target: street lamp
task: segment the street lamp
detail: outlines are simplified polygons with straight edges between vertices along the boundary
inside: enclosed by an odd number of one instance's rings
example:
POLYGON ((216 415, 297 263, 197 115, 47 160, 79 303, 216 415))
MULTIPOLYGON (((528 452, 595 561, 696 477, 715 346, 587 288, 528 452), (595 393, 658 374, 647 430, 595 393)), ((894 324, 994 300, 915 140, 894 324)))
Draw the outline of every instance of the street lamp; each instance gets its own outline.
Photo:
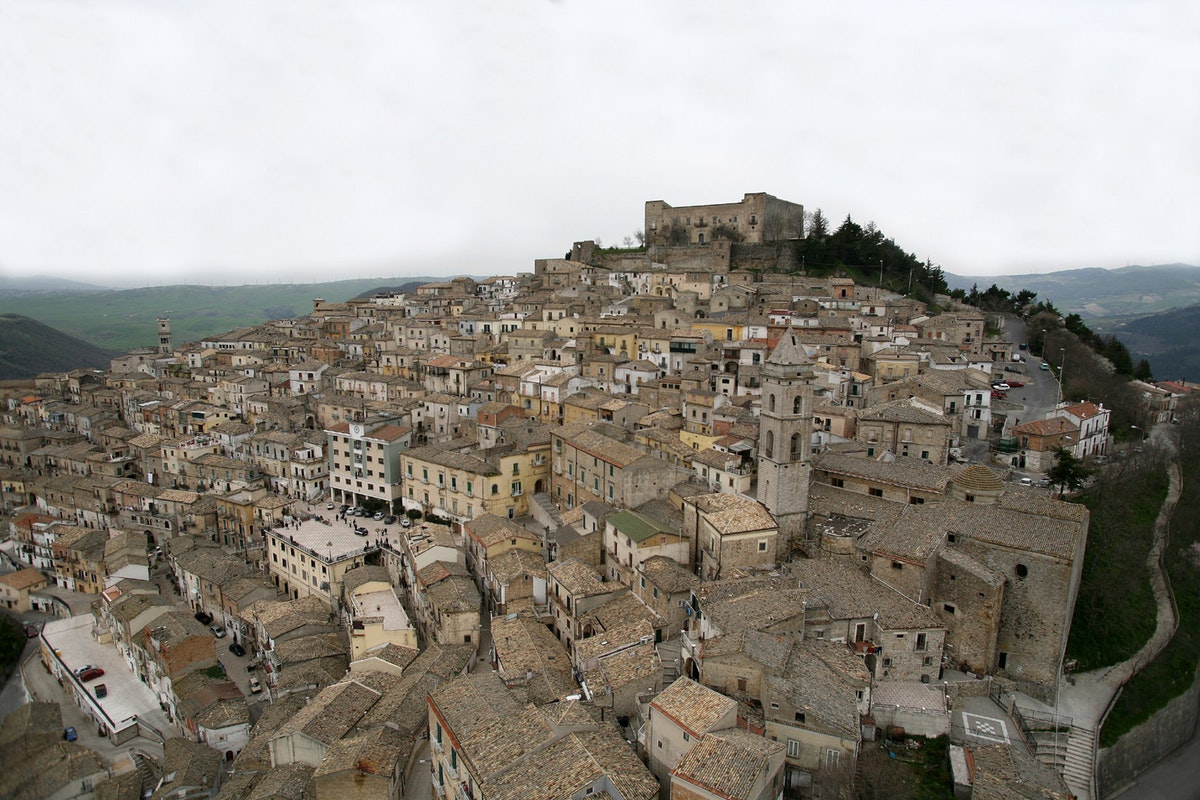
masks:
POLYGON ((1058 381, 1058 402, 1060 405, 1063 401, 1063 376, 1065 365, 1065 347, 1060 348, 1060 359, 1058 381))

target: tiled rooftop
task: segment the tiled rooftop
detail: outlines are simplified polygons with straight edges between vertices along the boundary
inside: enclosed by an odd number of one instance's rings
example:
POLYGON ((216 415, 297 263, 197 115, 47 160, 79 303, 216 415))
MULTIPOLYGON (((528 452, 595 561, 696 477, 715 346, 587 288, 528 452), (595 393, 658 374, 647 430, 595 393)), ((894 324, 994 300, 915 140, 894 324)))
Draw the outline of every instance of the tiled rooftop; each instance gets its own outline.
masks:
POLYGON ((684 728, 692 735, 698 737, 709 731, 736 710, 737 702, 686 677, 680 677, 655 697, 651 704, 652 708, 667 715, 673 723, 684 728))

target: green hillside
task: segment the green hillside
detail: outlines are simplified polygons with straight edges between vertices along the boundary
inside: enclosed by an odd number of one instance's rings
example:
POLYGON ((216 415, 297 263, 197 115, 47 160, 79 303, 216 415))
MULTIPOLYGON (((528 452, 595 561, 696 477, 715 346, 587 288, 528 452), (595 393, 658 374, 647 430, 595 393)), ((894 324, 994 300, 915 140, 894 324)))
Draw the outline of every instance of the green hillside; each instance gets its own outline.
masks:
POLYGON ((385 279, 367 278, 312 284, 280 284, 225 287, 192 285, 181 285, 124 290, 44 294, 33 296, 0 296, 0 312, 20 313, 99 347, 122 352, 137 347, 156 345, 157 340, 156 319, 163 314, 170 316, 173 340, 177 345, 238 328, 258 324, 269 320, 302 316, 311 312, 314 297, 341 302, 381 286, 385 279))
POLYGON ((1110 270, 1097 268, 1066 270, 1052 273, 979 277, 947 275, 947 281, 952 288, 970 289, 971 285, 977 285, 981 291, 993 283, 1012 292, 1027 289, 1037 293, 1040 299, 1048 300, 1064 313, 1076 313, 1086 319, 1150 314, 1200 303, 1200 267, 1180 264, 1133 266, 1110 270))
POLYGON ((107 368, 114 353, 101 349, 27 317, 17 314, 0 314, 0 380, 7 380, 32 377, 41 372, 60 372, 80 368, 107 368))
POLYGON ((1200 375, 1200 348, 1195 344, 1200 338, 1200 304, 1133 319, 1112 326, 1110 331, 1124 342, 1135 359, 1143 357, 1149 361, 1154 376, 1159 379, 1186 379, 1196 380, 1200 375))

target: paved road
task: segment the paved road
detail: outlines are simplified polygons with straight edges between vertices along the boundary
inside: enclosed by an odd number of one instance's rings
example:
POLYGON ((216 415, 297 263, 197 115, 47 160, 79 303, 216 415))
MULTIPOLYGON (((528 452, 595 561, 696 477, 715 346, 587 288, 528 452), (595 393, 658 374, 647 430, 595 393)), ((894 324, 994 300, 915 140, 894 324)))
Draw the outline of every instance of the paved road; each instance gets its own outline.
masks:
MULTIPOLYGON (((163 754, 161 743, 139 737, 120 745, 114 744, 109 738, 99 735, 95 725, 66 694, 55 678, 51 676, 38 657, 38 648, 35 640, 29 640, 22 655, 22 668, 15 673, 0 693, 0 713, 6 714, 28 701, 29 697, 42 702, 57 702, 62 710, 63 725, 76 728, 79 744, 92 750, 111 763, 131 751, 139 750, 153 756, 161 762, 163 754)), ((153 721, 168 735, 178 735, 178 731, 170 729, 164 718, 153 721)))
POLYGON ((1195 800, 1200 797, 1200 734, 1187 744, 1139 777, 1130 787, 1116 795, 1121 800, 1195 800))

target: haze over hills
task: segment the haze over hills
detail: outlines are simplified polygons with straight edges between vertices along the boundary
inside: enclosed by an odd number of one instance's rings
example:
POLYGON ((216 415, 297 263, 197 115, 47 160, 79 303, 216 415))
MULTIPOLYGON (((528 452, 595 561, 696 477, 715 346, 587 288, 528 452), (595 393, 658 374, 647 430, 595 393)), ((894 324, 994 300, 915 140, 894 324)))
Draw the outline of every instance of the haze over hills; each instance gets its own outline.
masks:
POLYGON ((1092 319, 1151 314, 1200 303, 1200 267, 1178 263, 1152 266, 1131 266, 1115 269, 1088 268, 1038 274, 987 276, 963 276, 947 274, 946 279, 951 288, 970 289, 974 284, 982 290, 993 284, 1012 292, 1028 289, 1037 293, 1039 299, 1049 300, 1063 313, 1076 313, 1087 319, 1092 319))
POLYGON ((107 369, 114 352, 102 349, 27 317, 16 314, 0 314, 0 380, 7 380, 32 377, 41 372, 59 372, 82 368, 107 369))
MULTIPOLYGON (((138 347, 155 345, 157 341, 156 319, 163 314, 170 317, 174 343, 180 344, 274 319, 291 318, 310 313, 315 298, 340 302, 362 295, 386 290, 389 279, 364 278, 321 283, 227 286, 178 285, 121 290, 83 291, 63 291, 35 294, 0 292, 0 312, 20 313, 101 348, 122 352, 138 347)), ((417 277, 402 285, 411 286, 443 278, 417 277)))
POLYGON ((35 294, 54 292, 102 291, 111 287, 104 286, 51 276, 40 275, 34 276, 16 277, 0 275, 0 295, 35 294))

